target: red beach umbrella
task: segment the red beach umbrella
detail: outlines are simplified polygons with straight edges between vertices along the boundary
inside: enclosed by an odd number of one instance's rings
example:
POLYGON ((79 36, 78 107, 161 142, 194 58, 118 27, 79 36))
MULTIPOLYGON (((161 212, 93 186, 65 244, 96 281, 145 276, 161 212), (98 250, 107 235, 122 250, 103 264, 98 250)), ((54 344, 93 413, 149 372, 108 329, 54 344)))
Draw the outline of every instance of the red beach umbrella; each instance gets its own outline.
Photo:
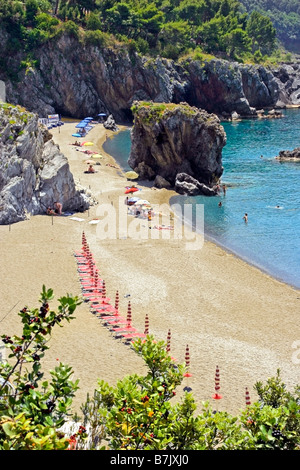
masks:
MULTIPOLYGON (((117 326, 115 326, 111 329, 114 331, 120 332, 121 333, 127 331, 133 331, 137 332, 136 328, 132 327, 132 319, 131 304, 129 300, 128 305, 127 314, 126 318, 126 322, 124 327, 120 328, 117 326)), ((115 324, 119 323, 117 319, 115 320, 115 324)))
POLYGON ((145 327, 144 334, 147 335, 149 334, 149 321, 148 314, 146 314, 145 319, 145 327))
MULTIPOLYGON (((167 338, 167 343, 166 350, 168 354, 170 354, 170 350, 171 336, 171 331, 169 328, 167 338)), ((174 357, 171 356, 171 359, 175 361, 174 357)))
POLYGON ((246 406, 247 406, 251 405, 250 396, 248 388, 246 386, 245 392, 245 396, 246 406))
POLYGON ((169 328, 167 338, 167 345, 166 350, 169 354, 170 352, 170 347, 171 335, 171 331, 169 328))
POLYGON ((125 194, 133 193, 139 190, 137 189, 139 188, 131 187, 133 188, 128 188, 125 190, 125 194))
POLYGON ((187 371, 184 375, 184 377, 191 377, 192 375, 189 371, 190 361, 189 346, 187 345, 186 347, 185 360, 187 371))
POLYGON ((115 309, 118 313, 119 307, 119 293, 120 292, 116 291, 115 302, 115 309))
POLYGON ((220 377, 219 370, 218 366, 216 366, 215 381, 215 394, 211 397, 217 400, 222 399, 222 395, 219 394, 220 386, 220 377))
POLYGON ((131 327, 132 319, 131 303, 129 300, 128 304, 127 315, 126 321, 127 319, 127 327, 131 327))

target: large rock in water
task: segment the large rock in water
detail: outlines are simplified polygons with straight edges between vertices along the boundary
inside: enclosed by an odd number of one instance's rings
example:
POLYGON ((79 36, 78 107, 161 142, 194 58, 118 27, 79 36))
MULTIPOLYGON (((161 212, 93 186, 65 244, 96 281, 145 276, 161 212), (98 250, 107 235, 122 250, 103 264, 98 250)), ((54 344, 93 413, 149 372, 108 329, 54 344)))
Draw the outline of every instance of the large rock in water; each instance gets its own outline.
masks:
POLYGON ((137 102, 133 103, 134 124, 131 134, 132 145, 128 163, 139 175, 141 179, 154 180, 159 176, 165 180, 172 186, 187 194, 204 194, 211 195, 215 192, 210 188, 217 183, 223 172, 222 163, 222 150, 226 142, 226 135, 218 117, 203 110, 190 106, 186 103, 174 104, 137 102), (186 178, 186 185, 182 184, 186 178))
POLYGON ((276 156, 276 159, 283 161, 287 160, 296 161, 300 162, 300 147, 298 147, 290 151, 288 150, 284 150, 280 151, 278 156, 276 156))
POLYGON ((93 201, 85 192, 84 188, 76 187, 67 159, 60 151, 58 146, 54 144, 52 137, 48 130, 40 126, 37 115, 29 113, 23 108, 6 104, 1 104, 0 110, 0 224, 11 224, 26 219, 30 214, 34 215, 45 213, 48 207, 53 207, 55 200, 63 204, 63 211, 85 211, 93 201))

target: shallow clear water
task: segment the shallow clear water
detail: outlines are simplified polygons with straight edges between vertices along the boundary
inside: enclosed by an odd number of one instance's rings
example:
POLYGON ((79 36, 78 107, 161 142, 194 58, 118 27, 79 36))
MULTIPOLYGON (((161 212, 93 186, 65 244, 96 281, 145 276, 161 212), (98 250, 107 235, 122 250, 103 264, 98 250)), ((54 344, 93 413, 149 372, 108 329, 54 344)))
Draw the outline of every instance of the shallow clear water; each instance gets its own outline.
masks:
MULTIPOLYGON (((212 240, 275 277, 296 287, 300 287, 300 248, 299 244, 300 224, 300 163, 292 162, 281 163, 274 158, 282 150, 291 150, 300 146, 300 110, 292 110, 284 111, 284 118, 271 120, 250 120, 232 123, 222 123, 227 136, 227 143, 223 150, 222 157, 224 171, 221 182, 227 185, 226 197, 222 194, 216 197, 192 197, 178 196, 171 198, 171 204, 204 204, 204 228, 206 237, 212 240), (248 215, 248 224, 244 223, 243 216, 246 211, 248 215), (221 200, 222 206, 217 206, 221 200)), ((130 151, 130 131, 124 131, 105 143, 105 150, 113 156, 124 170, 130 169, 127 162, 130 151)))

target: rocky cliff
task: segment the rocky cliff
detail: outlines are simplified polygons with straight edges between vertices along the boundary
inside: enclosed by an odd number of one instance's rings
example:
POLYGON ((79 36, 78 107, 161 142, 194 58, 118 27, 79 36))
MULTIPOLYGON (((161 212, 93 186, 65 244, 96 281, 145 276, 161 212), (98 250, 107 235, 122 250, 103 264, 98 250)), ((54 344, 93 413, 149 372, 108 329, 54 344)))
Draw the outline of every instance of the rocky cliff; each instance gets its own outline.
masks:
POLYGON ((174 104, 139 102, 134 102, 132 109, 134 114, 134 124, 131 135, 132 144, 128 163, 139 175, 141 179, 156 180, 162 186, 162 179, 166 182, 165 187, 174 187, 180 193, 213 195, 216 191, 212 189, 213 184, 217 183, 222 174, 222 149, 226 143, 226 135, 217 116, 190 106, 186 103, 174 104))
MULTIPOLYGON (((133 100, 144 100, 156 102, 184 102, 218 115, 230 115, 233 111, 243 116, 256 116, 256 110, 293 105, 300 105, 300 64, 286 65, 271 69, 267 69, 261 66, 245 65, 216 59, 208 62, 202 62, 188 59, 176 62, 158 57, 154 59, 139 56, 134 52, 130 53, 123 48, 114 46, 103 48, 85 45, 74 38, 64 35, 46 43, 37 51, 32 52, 33 62, 20 70, 21 61, 26 62, 22 52, 10 56, 8 60, 9 67, 5 70, 0 71, 0 79, 6 83, 7 101, 16 104, 20 104, 43 117, 54 112, 67 116, 79 118, 99 113, 103 111, 114 116, 117 121, 124 122, 133 119, 130 110, 133 100)), ((3 55, 7 48, 7 37, 0 30, 0 37, 3 55)))
POLYGON ((39 125, 38 116, 28 112, 23 108, 6 104, 1 104, 0 110, 0 224, 10 224, 27 218, 30 214, 34 215, 45 213, 48 207, 53 207, 55 200, 63 204, 63 211, 80 211, 88 208, 91 200, 82 188, 76 187, 67 159, 60 151, 58 146, 54 144, 50 133, 39 125))

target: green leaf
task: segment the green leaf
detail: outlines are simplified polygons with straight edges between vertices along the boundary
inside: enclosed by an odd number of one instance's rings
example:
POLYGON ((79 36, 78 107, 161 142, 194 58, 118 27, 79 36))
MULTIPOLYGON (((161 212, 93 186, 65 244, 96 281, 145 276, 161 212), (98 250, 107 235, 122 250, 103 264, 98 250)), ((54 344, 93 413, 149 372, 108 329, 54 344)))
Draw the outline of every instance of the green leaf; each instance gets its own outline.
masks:
POLYGON ((11 437, 9 438, 15 438, 13 437, 17 436, 16 430, 14 425, 15 424, 11 422, 7 422, 3 424, 2 427, 7 436, 11 437))

